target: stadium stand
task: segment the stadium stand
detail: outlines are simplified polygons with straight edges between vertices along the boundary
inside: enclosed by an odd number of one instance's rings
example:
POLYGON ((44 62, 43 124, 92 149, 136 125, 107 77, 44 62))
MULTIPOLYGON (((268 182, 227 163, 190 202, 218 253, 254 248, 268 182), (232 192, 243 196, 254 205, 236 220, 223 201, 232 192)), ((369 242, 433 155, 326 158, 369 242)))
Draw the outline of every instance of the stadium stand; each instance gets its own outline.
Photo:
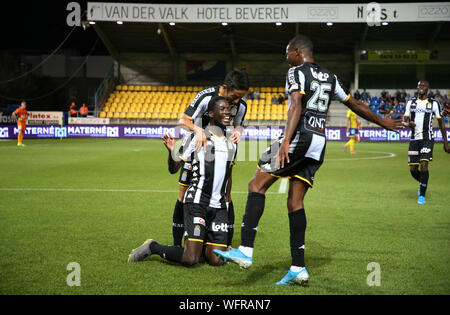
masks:
MULTIPOLYGON (((192 101, 197 93, 207 86, 139 85, 117 85, 106 101, 104 105, 99 111, 99 118, 110 118, 113 123, 130 123, 135 124, 156 123, 176 124, 181 115, 192 101)), ((250 87, 247 103, 248 107, 246 116, 246 120, 249 125, 284 124, 286 119, 288 105, 286 99, 281 103, 273 104, 273 99, 285 94, 285 87, 250 87)), ((406 103, 416 90, 397 91, 392 95, 386 90, 374 90, 368 91, 362 90, 362 92, 355 91, 351 94, 360 99, 370 107, 372 111, 376 113, 381 117, 390 111, 394 111, 393 118, 401 118, 405 111, 406 103)), ((348 108, 341 103, 333 101, 330 106, 327 126, 346 126, 346 115, 348 108)), ((428 96, 438 98, 442 104, 448 103, 450 99, 445 92, 436 91, 428 96)), ((373 126, 369 122, 362 120, 362 126, 373 126)))
MULTIPOLYGON (((127 122, 134 121, 138 123, 142 119, 148 120, 165 121, 178 120, 182 114, 198 92, 207 87, 203 86, 157 86, 117 85, 115 89, 109 96, 104 106, 100 111, 99 117, 103 118, 118 119, 127 119, 127 122)), ((287 100, 285 99, 282 104, 272 104, 272 98, 284 93, 284 87, 251 87, 252 92, 256 90, 260 92, 258 97, 246 100, 248 106, 246 120, 249 121, 270 121, 269 122, 285 120, 287 109, 287 100)))

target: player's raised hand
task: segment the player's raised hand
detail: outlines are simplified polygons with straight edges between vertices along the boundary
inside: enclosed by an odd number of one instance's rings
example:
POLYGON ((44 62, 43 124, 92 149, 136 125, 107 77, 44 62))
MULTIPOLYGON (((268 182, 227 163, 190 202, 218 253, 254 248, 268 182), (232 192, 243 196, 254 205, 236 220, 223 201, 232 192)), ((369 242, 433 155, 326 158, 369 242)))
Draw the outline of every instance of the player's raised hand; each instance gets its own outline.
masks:
POLYGON ((197 127, 194 129, 195 135, 195 147, 196 151, 201 151, 199 150, 203 147, 206 153, 207 141, 206 136, 204 130, 201 128, 197 127))
POLYGON ((237 144, 240 140, 241 135, 239 131, 237 130, 233 130, 232 135, 231 133, 230 139, 233 143, 237 144))
POLYGON ((277 169, 284 168, 285 164, 285 160, 288 163, 290 163, 289 154, 289 142, 286 142, 284 140, 280 147, 277 157, 276 163, 277 169))
POLYGON ((172 136, 171 134, 164 134, 161 138, 166 148, 170 151, 172 151, 175 145, 175 140, 172 136))
POLYGON ((382 119, 382 127, 383 127, 388 130, 395 131, 393 132, 400 133, 395 129, 404 129, 405 127, 402 119, 391 119, 390 116, 392 115, 393 111, 391 111, 383 118, 382 119))

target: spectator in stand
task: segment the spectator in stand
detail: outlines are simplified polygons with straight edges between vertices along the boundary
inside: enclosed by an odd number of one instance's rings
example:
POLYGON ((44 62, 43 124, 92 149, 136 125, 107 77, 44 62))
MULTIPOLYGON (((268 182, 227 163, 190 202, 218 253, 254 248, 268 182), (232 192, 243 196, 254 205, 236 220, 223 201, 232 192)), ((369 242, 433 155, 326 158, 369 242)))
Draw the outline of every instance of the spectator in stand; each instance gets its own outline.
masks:
POLYGON ((429 98, 434 98, 434 92, 433 94, 432 90, 430 90, 427 96, 429 98))
POLYGON ((385 114, 390 113, 388 112, 393 111, 394 107, 393 102, 390 100, 389 99, 386 103, 386 110, 385 114))
POLYGON ((392 113, 391 118, 394 119, 401 119, 402 117, 402 116, 398 110, 396 109, 398 108, 394 108, 392 111, 392 113), (393 117, 395 118, 392 118, 393 117))
POLYGON ((385 89, 383 89, 380 95, 382 100, 385 101, 386 101, 386 100, 388 93, 385 89))
POLYGON ((273 95, 271 102, 273 106, 274 105, 278 104, 278 99, 276 95, 273 95))
POLYGON ((406 99, 406 95, 407 95, 404 89, 403 89, 401 93, 400 92, 399 103, 401 106, 405 106, 407 101, 406 99))
POLYGON ((399 101, 401 96, 401 93, 398 89, 394 95, 394 100, 395 100, 399 101))
POLYGON ((387 108, 387 106, 385 102, 383 101, 382 100, 379 106, 379 113, 380 113, 382 117, 386 114, 388 113, 387 108))
POLYGON ((77 112, 75 102, 72 102, 69 109, 69 113, 70 117, 77 117, 78 113, 78 110, 77 112))
POLYGON ((278 98, 278 104, 283 105, 285 100, 285 97, 284 99, 283 95, 280 94, 278 98))
POLYGON ((87 117, 88 115, 88 108, 85 104, 84 102, 83 104, 79 111, 80 112, 80 116, 83 117, 87 117))
POLYGON ((360 100, 361 99, 361 95, 359 91, 357 89, 354 93, 353 97, 357 100, 360 100))
POLYGON ((361 95, 361 99, 364 101, 368 102, 369 100, 369 93, 365 90, 367 89, 363 89, 363 91, 361 95))
POLYGON ((260 92, 259 91, 255 89, 255 92, 254 90, 253 95, 254 99, 259 100, 260 98, 260 92))
POLYGON ((247 94, 247 99, 249 100, 253 100, 254 98, 253 92, 254 94, 254 92, 252 88, 250 88, 248 93, 247 94))

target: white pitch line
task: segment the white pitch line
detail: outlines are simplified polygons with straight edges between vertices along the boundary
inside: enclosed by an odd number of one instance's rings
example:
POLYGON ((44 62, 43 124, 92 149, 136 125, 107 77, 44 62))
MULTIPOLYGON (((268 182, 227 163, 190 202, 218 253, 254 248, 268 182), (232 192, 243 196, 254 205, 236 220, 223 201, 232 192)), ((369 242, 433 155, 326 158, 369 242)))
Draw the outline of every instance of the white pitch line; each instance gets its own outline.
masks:
MULTIPOLYGON (((88 189, 66 188, 0 188, 0 191, 26 191, 49 192, 104 192, 127 193, 178 193, 178 190, 156 190, 134 189, 88 189)), ((248 194, 248 191, 232 191, 233 194, 248 194)), ((266 194, 279 194, 276 192, 266 192, 266 194)))
MULTIPOLYGON (((0 191, 21 191, 56 192, 104 192, 127 193, 177 193, 179 190, 163 190, 141 189, 101 189, 91 188, 93 189, 81 188, 0 188, 0 191)), ((368 151, 359 151, 361 152, 387 154, 383 156, 372 157, 358 158, 326 159, 326 161, 347 160, 363 160, 378 159, 391 158, 396 156, 396 154, 388 152, 368 151)), ((266 194, 281 194, 286 192, 288 182, 286 178, 282 178, 280 182, 280 186, 278 192, 266 192, 266 194)), ((232 191, 233 194, 248 194, 248 191, 232 191)))
POLYGON ((368 151, 359 151, 357 152, 368 153, 373 153, 386 154, 382 156, 370 157, 365 157, 357 158, 359 157, 351 158, 336 158, 338 159, 332 158, 326 158, 325 161, 338 161, 349 160, 353 161, 358 160, 365 160, 382 159, 395 157, 397 155, 394 153, 388 152, 368 151))

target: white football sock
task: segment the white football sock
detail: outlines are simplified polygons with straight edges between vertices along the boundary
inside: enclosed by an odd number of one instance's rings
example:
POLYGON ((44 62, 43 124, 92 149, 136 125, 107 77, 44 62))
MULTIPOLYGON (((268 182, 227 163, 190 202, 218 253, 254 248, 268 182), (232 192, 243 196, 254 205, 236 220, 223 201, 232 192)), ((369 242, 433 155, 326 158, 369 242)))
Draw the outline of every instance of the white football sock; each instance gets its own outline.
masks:
POLYGON ((252 257, 253 253, 253 248, 249 247, 241 246, 239 246, 239 249, 242 253, 248 257, 252 257))

